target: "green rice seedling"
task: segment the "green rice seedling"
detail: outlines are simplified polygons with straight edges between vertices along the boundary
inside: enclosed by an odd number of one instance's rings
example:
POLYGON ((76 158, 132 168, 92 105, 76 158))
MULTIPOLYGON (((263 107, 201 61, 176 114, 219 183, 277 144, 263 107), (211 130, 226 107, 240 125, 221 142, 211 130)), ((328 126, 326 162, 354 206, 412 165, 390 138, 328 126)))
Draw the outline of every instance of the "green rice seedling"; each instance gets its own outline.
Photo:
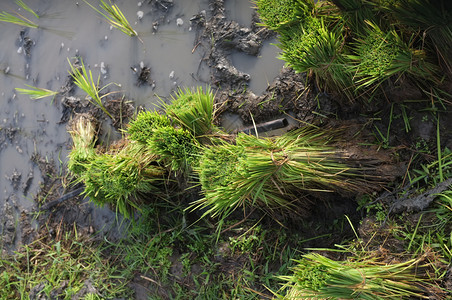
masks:
POLYGON ((83 60, 80 60, 81 66, 77 67, 71 64, 68 58, 68 62, 72 70, 69 72, 73 79, 75 84, 80 88, 91 98, 90 101, 93 104, 97 106, 106 114, 113 119, 112 115, 109 113, 102 103, 102 98, 110 94, 107 94, 100 96, 100 92, 107 87, 113 83, 108 84, 101 88, 99 88, 100 80, 100 75, 98 76, 96 81, 94 81, 93 76, 91 70, 87 71, 83 62, 83 60))
POLYGON ((319 18, 309 17, 306 22, 281 31, 279 47, 284 51, 280 57, 283 60, 297 72, 307 72, 315 77, 318 85, 323 89, 343 95, 352 101, 354 100, 353 81, 353 70, 350 59, 345 55, 344 44, 343 28, 341 23, 336 24, 332 29, 328 29, 323 19, 319 18))
POLYGON ((445 62, 448 70, 452 73, 452 55, 450 52, 450 46, 452 43, 452 24, 450 21, 452 18, 452 5, 450 1, 413 0, 401 0, 392 5, 391 10, 401 27, 406 29, 411 32, 416 32, 421 31, 420 35, 427 38, 432 43, 425 43, 432 51, 437 52, 440 59, 445 62))
POLYGON ((377 12, 375 8, 376 4, 371 1, 355 0, 331 0, 339 9, 339 13, 342 20, 350 29, 352 33, 361 33, 366 21, 377 22, 377 20, 381 20, 381 18, 378 18, 377 12))
POLYGON ((39 15, 34 11, 26 4, 22 1, 24 0, 16 0, 16 4, 17 4, 22 8, 32 14, 37 18, 39 19, 39 15))
POLYGON ((313 10, 315 5, 313 1, 309 0, 257 0, 253 3, 257 6, 257 12, 263 24, 259 24, 265 26, 272 30, 278 30, 283 27, 290 26, 299 21, 304 19, 313 10))
POLYGON ((103 12, 95 7, 85 0, 84 0, 88 5, 104 17, 111 25, 119 30, 124 33, 130 36, 138 36, 136 31, 132 27, 122 12, 116 4, 112 4, 110 0, 108 0, 109 3, 103 0, 100 0, 101 3, 99 5, 103 12))
POLYGON ((382 31, 377 25, 369 22, 366 30, 366 34, 361 38, 356 40, 354 45, 356 54, 349 57, 357 62, 354 81, 358 86, 358 88, 372 93, 385 81, 392 77, 398 78, 405 74, 409 74, 415 79, 427 82, 432 82, 435 80, 437 71, 435 66, 426 60, 425 52, 421 50, 410 49, 409 45, 405 43, 400 35, 393 29, 386 32, 382 31))
POLYGON ((78 176, 77 181, 84 183, 85 187, 84 193, 95 203, 99 205, 110 204, 114 205, 119 213, 129 218, 133 208, 138 208, 143 195, 153 192, 156 196, 160 190, 162 179, 165 173, 164 169, 158 166, 157 161, 158 157, 145 145, 135 141, 123 140, 111 146, 107 152, 103 153, 97 152, 94 147, 95 139, 95 129, 91 120, 82 114, 73 124, 70 133, 73 140, 73 147, 69 155, 68 169, 78 176))
POLYGON ((428 298, 424 293, 422 286, 433 282, 434 278, 426 278, 416 274, 416 270, 420 268, 421 259, 412 259, 406 262, 391 264, 380 262, 374 257, 366 257, 354 260, 350 259, 346 261, 335 261, 316 253, 304 254, 302 259, 297 261, 298 265, 294 269, 294 275, 283 277, 291 287, 284 299, 369 299, 407 299, 411 297, 428 298))
POLYGON ((52 91, 47 89, 36 87, 30 85, 24 84, 30 89, 19 88, 15 88, 20 94, 29 95, 31 99, 35 100, 40 99, 47 97, 54 97, 59 93, 56 91, 52 91))
POLYGON ((0 21, 3 22, 11 23, 22 26, 32 28, 38 28, 38 25, 32 21, 22 15, 18 13, 15 15, 12 14, 7 12, 0 12, 0 21))
POLYGON ((72 150, 69 154, 68 169, 73 173, 77 175, 82 175, 86 170, 87 165, 96 157, 96 152, 94 147, 96 139, 96 131, 95 126, 92 121, 90 117, 86 115, 79 115, 72 123, 71 129, 69 132, 72 138, 73 142, 72 150))
POLYGON ((93 160, 86 164, 86 171, 82 173, 78 180, 85 184, 85 194, 98 205, 110 204, 116 207, 116 211, 128 218, 133 214, 133 209, 138 209, 144 195, 147 195, 151 193, 155 196, 159 194, 165 171, 156 164, 157 156, 144 145, 132 141, 128 142, 126 140, 124 145, 119 145, 117 149, 110 148, 109 152, 97 155, 93 160))
POLYGON ((191 90, 187 88, 184 90, 181 89, 173 96, 170 104, 162 103, 162 107, 168 116, 174 120, 177 124, 191 132, 195 137, 199 137, 211 133, 215 127, 213 123, 214 117, 214 96, 209 86, 204 93, 202 87, 197 87, 196 90, 191 90))
POLYGON ((225 216, 239 207, 257 207, 271 210, 277 208, 292 208, 296 205, 302 212, 303 204, 294 205, 293 201, 299 198, 300 191, 340 191, 369 192, 378 185, 378 179, 364 174, 372 166, 367 167, 365 162, 358 168, 349 166, 344 155, 327 144, 331 137, 316 128, 306 128, 272 139, 260 139, 254 136, 239 134, 236 140, 236 144, 223 143, 206 149, 200 159, 199 167, 197 170, 205 197, 193 203, 193 208, 207 208, 206 214, 214 216, 225 216))
POLYGON ((147 144, 148 140, 152 135, 154 130, 161 127, 167 127, 171 125, 170 121, 166 115, 162 115, 155 111, 143 111, 138 114, 129 124, 127 129, 127 133, 129 134, 128 138, 139 142, 143 144, 147 144))
POLYGON ((152 134, 147 141, 148 146, 159 156, 158 161, 171 168, 171 170, 176 171, 180 169, 185 170, 196 164, 196 160, 199 150, 195 143, 195 139, 190 132, 184 129, 177 128, 177 129, 171 126, 163 126, 153 130, 152 134))

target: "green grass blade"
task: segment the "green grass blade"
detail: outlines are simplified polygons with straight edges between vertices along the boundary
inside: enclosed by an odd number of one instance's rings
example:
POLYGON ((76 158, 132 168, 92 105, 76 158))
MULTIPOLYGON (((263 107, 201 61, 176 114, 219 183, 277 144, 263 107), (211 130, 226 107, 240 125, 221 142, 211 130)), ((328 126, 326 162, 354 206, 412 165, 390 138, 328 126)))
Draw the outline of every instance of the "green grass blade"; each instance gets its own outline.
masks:
POLYGON ((31 9, 28 5, 23 2, 23 0, 16 0, 16 4, 17 4, 22 8, 32 14, 37 18, 39 19, 39 15, 31 9))
POLYGON ((14 88, 21 94, 28 95, 33 100, 41 99, 47 97, 53 97, 58 94, 58 92, 42 88, 36 87, 30 85, 24 84, 30 89, 18 88, 14 88))
POLYGON ((5 12, 0 12, 0 21, 4 22, 11 23, 22 26, 27 27, 33 28, 37 28, 38 26, 37 24, 31 21, 25 17, 21 15, 16 13, 17 15, 18 16, 14 16, 13 14, 5 12))

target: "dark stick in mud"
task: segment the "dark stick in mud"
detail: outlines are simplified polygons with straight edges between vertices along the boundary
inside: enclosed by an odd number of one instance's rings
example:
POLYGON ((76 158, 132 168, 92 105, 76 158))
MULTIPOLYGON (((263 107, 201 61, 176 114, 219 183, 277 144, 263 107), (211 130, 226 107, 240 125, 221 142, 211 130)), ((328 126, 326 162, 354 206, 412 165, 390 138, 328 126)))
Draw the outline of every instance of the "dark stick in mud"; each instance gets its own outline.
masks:
POLYGON ((80 187, 68 193, 53 201, 49 202, 45 204, 39 208, 39 211, 42 211, 49 210, 59 204, 65 201, 73 198, 78 196, 84 191, 85 187, 80 187))

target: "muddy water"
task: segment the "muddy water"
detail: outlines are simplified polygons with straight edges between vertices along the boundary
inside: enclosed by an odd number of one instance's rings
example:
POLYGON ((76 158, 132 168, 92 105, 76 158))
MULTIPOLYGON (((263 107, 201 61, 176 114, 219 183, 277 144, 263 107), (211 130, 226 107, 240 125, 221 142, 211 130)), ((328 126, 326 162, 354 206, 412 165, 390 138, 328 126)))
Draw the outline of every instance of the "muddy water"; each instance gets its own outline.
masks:
POLYGON ((274 44, 278 42, 275 38, 265 41, 258 57, 248 55, 241 52, 236 52, 231 54, 230 58, 234 66, 236 66, 238 70, 249 74, 252 79, 249 83, 249 89, 258 95, 262 94, 280 71, 284 65, 283 60, 275 59, 278 55, 279 49, 274 44))
MULTIPOLYGON (((235 52, 231 54, 229 58, 234 66, 240 71, 249 74, 251 79, 248 86, 251 91, 258 95, 262 94, 270 83, 279 73, 284 64, 283 60, 275 59, 279 54, 279 49, 275 45, 277 42, 276 38, 264 41, 261 51, 257 57, 248 55, 241 52, 235 52)), ((225 3, 225 11, 228 19, 238 22, 241 26, 248 27, 252 25, 252 17, 255 12, 255 5, 253 1, 241 0, 227 0, 225 3)))
MULTIPOLYGON (((39 29, 25 29, 24 35, 32 40, 29 55, 25 53, 21 36, 22 27, 14 24, 0 23, 0 166, 0 210, 4 201, 14 195, 21 207, 31 207, 33 196, 39 191, 40 171, 30 159, 36 151, 49 160, 54 160, 59 168, 64 169, 70 140, 65 124, 59 124, 62 112, 61 98, 51 99, 30 100, 28 96, 17 94, 14 88, 24 88, 26 84, 58 91, 66 82, 69 66, 67 59, 80 55, 96 77, 100 74, 102 84, 113 82, 121 86, 115 88, 137 104, 150 108, 159 101, 157 96, 165 98, 177 87, 208 85, 210 77, 208 67, 202 62, 207 50, 200 47, 196 49, 198 35, 195 29, 191 27, 190 18, 204 10, 209 18, 209 0, 175 0, 172 8, 167 11, 152 1, 139 1, 119 0, 115 1, 138 33, 142 42, 135 37, 130 37, 113 28, 97 13, 82 1, 70 0, 39 0, 26 2, 42 17, 37 19, 25 12, 20 12, 39 24, 39 29), (137 86, 137 75, 132 68, 140 69, 140 65, 151 68, 151 83, 137 86)), ((238 69, 251 75, 250 89, 258 93, 263 92, 268 82, 278 75, 282 62, 276 59, 278 50, 267 41, 258 57, 235 53, 229 56, 238 69)), ((250 26, 253 12, 251 1, 242 0, 225 0, 226 16, 244 26, 250 26)), ((0 1, 0 10, 10 12, 19 11, 14 1, 0 1)), ((75 90, 76 95, 83 95, 83 91, 75 90)))
POLYGON ((246 0, 226 0, 225 3, 225 12, 229 19, 238 22, 241 26, 248 27, 251 25, 252 20, 252 16, 254 12, 254 8, 255 6, 252 1, 246 0))

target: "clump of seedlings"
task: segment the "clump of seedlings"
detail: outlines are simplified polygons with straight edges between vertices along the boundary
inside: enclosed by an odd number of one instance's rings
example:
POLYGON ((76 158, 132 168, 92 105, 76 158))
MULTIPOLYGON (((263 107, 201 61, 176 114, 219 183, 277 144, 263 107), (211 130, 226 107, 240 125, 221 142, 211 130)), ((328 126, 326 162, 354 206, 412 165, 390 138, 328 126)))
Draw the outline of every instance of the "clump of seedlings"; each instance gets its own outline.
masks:
POLYGON ((376 1, 346 0, 320 1, 314 4, 309 0, 295 1, 291 9, 278 7, 283 1, 262 1, 256 2, 263 25, 278 32, 282 53, 280 57, 297 72, 306 72, 314 78, 320 88, 353 102, 358 99, 369 101, 377 96, 385 97, 385 92, 395 85, 414 82, 419 91, 427 95, 431 87, 440 88, 442 80, 439 69, 451 73, 450 53, 445 50, 447 41, 452 41, 450 19, 452 8, 449 4, 444 6, 430 1, 376 1))
POLYGON ((204 151, 197 170, 205 197, 195 202, 193 206, 207 209, 206 213, 215 216, 226 216, 237 208, 258 207, 271 210, 277 208, 305 209, 308 203, 300 194, 301 191, 343 192, 365 193, 376 189, 385 180, 380 177, 367 174, 374 166, 366 166, 366 162, 362 162, 361 166, 355 167, 344 153, 328 144, 331 137, 322 130, 312 127, 307 127, 278 137, 261 139, 254 136, 239 134, 236 139, 235 144, 227 143, 212 146, 204 151))
POLYGON ((111 204, 115 205, 117 212, 129 218, 134 209, 139 209, 145 195, 149 195, 152 193, 154 197, 161 194, 163 181, 165 170, 156 163, 156 155, 144 146, 134 142, 125 141, 110 147, 109 151, 98 155, 86 165, 86 171, 81 174, 79 180, 85 184, 85 189, 84 193, 98 205, 111 204))
POLYGON ((162 102, 162 107, 170 118, 179 126, 191 132, 195 137, 199 137, 213 133, 215 127, 213 122, 215 117, 214 104, 214 95, 209 86, 204 92, 201 86, 195 89, 197 90, 192 90, 187 88, 183 90, 181 89, 173 96, 169 104, 162 102))
POLYGON ((176 128, 171 125, 171 122, 166 115, 162 115, 155 111, 143 111, 138 114, 135 119, 130 122, 127 130, 129 139, 134 140, 150 148, 158 157, 157 161, 173 171, 182 170, 187 171, 191 165, 195 164, 197 154, 199 151, 195 137, 187 130, 183 128, 176 128))
POLYGON ((283 277, 290 287, 284 299, 376 299, 407 299, 411 297, 428 299, 425 292, 436 279, 419 276, 417 270, 423 269, 422 258, 414 259, 398 263, 387 263, 379 260, 375 257, 351 258, 346 261, 335 261, 317 253, 304 254, 302 259, 297 261, 298 265, 294 269, 294 275, 283 277))
POLYGON ((356 55, 349 55, 356 62, 354 79, 358 89, 376 89, 384 82, 394 76, 400 77, 404 74, 410 74, 417 79, 425 82, 436 78, 437 68, 432 64, 426 61, 425 51, 412 49, 406 44, 398 33, 393 29, 384 33, 376 24, 368 22, 362 38, 356 39, 354 46, 356 55))
POLYGON ((452 55, 450 51, 450 46, 452 43, 452 24, 450 21, 452 18, 452 3, 448 1, 441 1, 419 0, 415 1, 403 0, 398 1, 393 1, 390 12, 394 14, 394 18, 398 21, 400 27, 409 32, 421 32, 422 39, 427 38, 425 45, 429 52, 435 54, 445 65, 449 72, 452 72, 452 55))
POLYGON ((302 16, 308 11, 314 7, 314 3, 311 1, 285 0, 273 1, 275 0, 256 0, 254 2, 257 7, 257 11, 263 24, 260 24, 266 26, 273 30, 276 30, 288 25, 290 25, 296 22, 302 16))
POLYGON ((353 71, 350 67, 350 60, 344 49, 343 41, 344 37, 343 32, 343 25, 339 23, 333 28, 328 28, 325 19, 308 16, 304 22, 287 28, 281 31, 280 42, 280 47, 285 51, 281 54, 280 58, 287 62, 296 72, 308 72, 314 76, 319 86, 323 86, 330 90, 339 90, 350 99, 356 98, 353 88, 353 71))
POLYGON ((107 151, 95 150, 95 126, 89 118, 83 116, 74 121, 70 131, 73 141, 73 148, 69 155, 68 169, 78 176, 77 180, 85 185, 85 194, 98 205, 113 204, 119 212, 128 218, 133 209, 138 209, 144 195, 152 193, 157 196, 161 190, 165 170, 157 164, 157 156, 145 145, 127 139, 111 145, 107 151))
POLYGON ((82 114, 72 121, 72 125, 69 131, 73 141, 73 147, 69 155, 68 168, 73 173, 78 175, 82 175, 86 170, 86 166, 95 158, 96 154, 95 147, 94 149, 96 138, 96 131, 94 122, 90 116, 85 114, 82 114))
POLYGON ((171 126, 163 126, 155 129, 151 136, 147 141, 149 148, 158 155, 158 161, 167 167, 174 171, 181 170, 187 170, 192 166, 196 165, 196 161, 199 151, 198 147, 195 143, 196 141, 189 131, 181 128, 175 128, 171 126))
MULTIPOLYGON (((86 118, 81 118, 73 123, 73 127, 70 131, 73 139, 74 145, 69 157, 69 169, 78 176, 78 181, 85 183, 85 194, 91 198, 95 203, 102 205, 108 203, 114 204, 120 213, 129 216, 133 208, 139 208, 141 196, 151 193, 157 195, 165 191, 163 178, 170 172, 181 172, 189 173, 192 167, 196 165, 200 151, 200 144, 196 137, 211 133, 214 128, 213 121, 213 95, 209 90, 205 94, 200 87, 194 92, 187 90, 177 93, 173 103, 164 106, 169 117, 173 120, 174 125, 166 115, 162 115, 155 111, 142 111, 130 123, 127 129, 125 137, 105 150, 95 150, 95 134, 93 122, 86 118)), ((89 82, 93 82, 91 72, 87 73, 82 64, 82 72, 74 70, 80 80, 92 93, 99 101, 98 92, 89 82)))
POLYGON ((129 135, 129 139, 134 140, 143 144, 146 144, 149 138, 151 137, 154 130, 161 127, 166 127, 171 125, 170 121, 167 116, 160 114, 156 111, 143 111, 137 114, 137 115, 128 125, 127 131, 129 135))

